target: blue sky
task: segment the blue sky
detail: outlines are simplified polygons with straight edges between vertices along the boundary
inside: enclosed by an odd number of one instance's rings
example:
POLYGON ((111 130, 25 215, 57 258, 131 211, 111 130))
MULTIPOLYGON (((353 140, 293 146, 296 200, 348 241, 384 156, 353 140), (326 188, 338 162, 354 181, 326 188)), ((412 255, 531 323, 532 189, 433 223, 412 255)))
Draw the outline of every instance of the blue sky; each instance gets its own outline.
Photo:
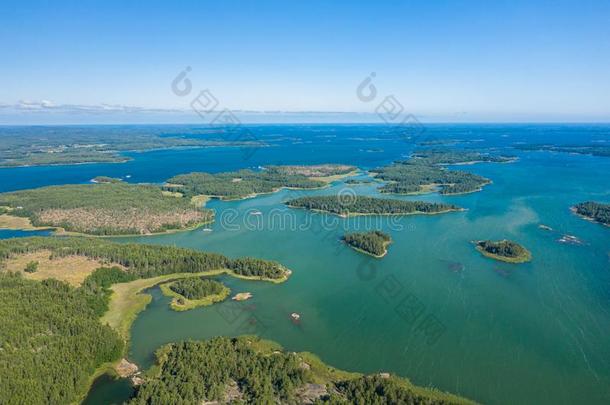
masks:
POLYGON ((374 106, 385 96, 394 95, 409 112, 426 122, 503 121, 595 121, 610 122, 610 1, 237 1, 96 1, 1 1, 0 6, 0 123, 197 122, 197 116, 189 112, 190 101, 199 90, 209 89, 224 108, 235 110, 246 120, 259 121, 293 120, 346 121, 375 121, 374 106), (172 93, 170 83, 187 65, 192 69, 188 76, 193 86, 193 94, 181 98, 172 93), (356 87, 373 71, 376 75, 373 83, 378 90, 379 98, 367 104, 356 97, 356 87), (249 110, 307 112, 302 114, 245 113, 249 110))

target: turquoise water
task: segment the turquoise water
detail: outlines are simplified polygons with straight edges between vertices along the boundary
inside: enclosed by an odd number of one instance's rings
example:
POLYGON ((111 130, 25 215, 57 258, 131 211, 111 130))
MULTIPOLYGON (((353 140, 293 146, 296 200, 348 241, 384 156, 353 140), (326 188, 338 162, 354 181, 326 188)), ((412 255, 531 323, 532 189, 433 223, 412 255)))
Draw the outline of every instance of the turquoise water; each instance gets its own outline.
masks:
MULTIPOLYGON (((518 153, 520 161, 510 164, 480 164, 460 167, 494 180, 482 192, 459 196, 428 195, 402 198, 450 202, 465 207, 467 211, 434 216, 340 218, 285 208, 281 202, 298 195, 333 194, 345 188, 342 182, 315 192, 285 191, 236 202, 209 202, 218 214, 211 233, 201 230, 161 236, 121 239, 146 243, 168 244, 218 252, 235 257, 248 255, 280 261, 294 271, 288 282, 278 285, 220 277, 234 292, 251 291, 255 297, 241 304, 227 302, 182 313, 170 312, 167 299, 155 288, 150 290, 154 300, 133 324, 129 358, 145 368, 152 364, 154 350, 164 343, 184 339, 252 333, 277 341, 290 350, 314 352, 334 367, 361 372, 389 371, 407 377, 419 385, 430 385, 486 403, 505 404, 609 403, 610 391, 610 229, 575 217, 568 207, 583 200, 610 201, 610 158, 536 152, 518 153), (532 251, 533 262, 520 265, 504 264, 482 257, 472 248, 471 240, 504 238, 516 240, 532 251), (346 230, 382 228, 395 239, 382 261, 357 253, 338 242, 346 230), (582 239, 582 246, 557 242, 566 233, 582 239), (302 315, 298 325, 289 318, 293 311, 302 315), (550 225, 554 231, 539 229, 538 224, 550 225), (251 210, 260 210, 263 215, 250 215, 251 210)), ((317 137, 322 134, 380 131, 374 127, 306 128, 300 127, 265 127, 270 132, 299 134, 300 139, 311 140, 310 144, 283 142, 257 152, 253 161, 244 162, 227 149, 153 152, 142 154, 127 165, 134 181, 161 181, 169 175, 194 169, 216 171, 268 163, 303 163, 326 162, 352 163, 366 168, 402 157, 413 145, 388 139, 363 147, 362 141, 317 137), (313 154, 303 152, 306 144, 313 154), (366 152, 377 147, 384 151, 366 152)), ((543 142, 558 141, 580 143, 610 139, 610 127, 442 126, 431 129, 444 137, 468 138, 468 146, 503 149, 515 141, 543 142)), ((69 167, 55 168, 46 181, 84 182, 95 174, 111 174, 104 169, 124 170, 123 165, 88 165, 86 174, 69 167)), ((91 391, 90 403, 104 403, 110 390, 119 399, 129 394, 109 381, 102 381, 91 391)), ((373 185, 351 186, 359 194, 376 195, 373 185)))

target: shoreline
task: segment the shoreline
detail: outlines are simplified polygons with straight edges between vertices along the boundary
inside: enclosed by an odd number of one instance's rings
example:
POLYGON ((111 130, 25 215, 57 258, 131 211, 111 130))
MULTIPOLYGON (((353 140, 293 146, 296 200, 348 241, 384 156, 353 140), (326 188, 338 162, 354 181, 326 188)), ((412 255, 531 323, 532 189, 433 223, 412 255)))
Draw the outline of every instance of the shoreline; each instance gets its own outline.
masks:
POLYGON ((208 277, 225 274, 234 277, 250 281, 267 281, 277 284, 287 281, 293 271, 283 267, 286 273, 284 277, 277 279, 271 279, 259 277, 252 277, 235 274, 232 270, 226 268, 194 273, 174 273, 150 278, 138 279, 129 282, 113 284, 110 288, 112 292, 110 298, 107 311, 98 319, 101 323, 107 325, 118 333, 124 343, 124 347, 119 359, 113 362, 102 363, 89 377, 83 395, 79 397, 79 403, 88 395, 95 380, 104 374, 117 375, 116 366, 124 359, 129 360, 128 351, 131 340, 131 326, 141 312, 145 310, 148 305, 152 300, 152 296, 143 292, 158 285, 180 279, 194 277, 208 277))
POLYGON ((232 270, 225 268, 207 271, 194 273, 175 273, 149 278, 138 279, 125 283, 121 283, 113 284, 110 288, 112 292, 110 299, 108 310, 100 319, 102 323, 107 324, 118 332, 128 343, 130 339, 129 332, 132 323, 138 313, 145 309, 145 308, 152 298, 149 294, 141 294, 143 290, 151 288, 160 284, 178 280, 183 278, 216 276, 225 274, 232 277, 250 281, 262 281, 271 282, 277 284, 287 281, 292 273, 289 269, 283 268, 286 273, 282 278, 274 279, 262 277, 246 276, 237 274, 232 270))
POLYGON ((421 215, 435 215, 448 213, 453 212, 458 212, 467 211, 466 208, 451 209, 435 212, 424 212, 418 211, 406 213, 354 213, 342 214, 334 212, 321 209, 313 209, 285 204, 288 207, 292 209, 300 209, 313 212, 316 212, 333 215, 346 219, 350 217, 365 216, 398 216, 421 215))

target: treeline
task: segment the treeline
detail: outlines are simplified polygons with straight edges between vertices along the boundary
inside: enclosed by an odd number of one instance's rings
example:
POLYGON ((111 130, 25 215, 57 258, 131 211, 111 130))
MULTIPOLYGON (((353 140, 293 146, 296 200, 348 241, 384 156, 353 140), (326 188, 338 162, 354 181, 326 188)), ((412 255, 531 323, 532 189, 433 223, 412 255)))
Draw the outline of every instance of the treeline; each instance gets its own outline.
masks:
POLYGON ((300 366, 300 361, 296 354, 280 353, 269 355, 258 353, 253 349, 246 338, 229 339, 224 336, 200 343, 192 341, 171 344, 158 351, 159 372, 157 376, 149 380, 140 386, 131 404, 195 404, 210 401, 227 399, 228 388, 231 383, 235 383, 238 389, 235 400, 250 404, 275 404, 277 400, 287 403, 295 398, 295 389, 303 385, 306 380, 307 371, 300 366))
POLYGON ((405 387, 403 382, 394 377, 385 378, 378 375, 374 375, 338 382, 332 385, 331 394, 316 401, 314 405, 395 405, 399 404, 420 405, 433 405, 450 404, 454 402, 449 400, 439 399, 433 399, 424 395, 420 395, 405 387))
POLYGON ((418 163, 415 159, 411 161, 402 161, 396 162, 391 165, 371 170, 376 174, 377 178, 389 182, 378 189, 383 193, 388 193, 405 194, 416 193, 424 191, 423 186, 435 185, 440 187, 439 194, 454 194, 478 191, 483 185, 488 184, 490 180, 481 176, 467 172, 461 171, 450 170, 434 165, 430 165, 418 163))
POLYGON ((409 381, 392 376, 361 376, 332 369, 318 360, 300 353, 288 353, 272 342, 262 341, 253 335, 234 338, 220 337, 205 341, 193 341, 170 344, 157 351, 157 364, 146 373, 150 377, 138 389, 130 405, 198 404, 216 401, 220 403, 268 405, 305 403, 326 404, 388 405, 401 404, 464 404, 470 401, 452 395, 413 386, 409 381), (309 384, 317 384, 318 389, 308 392, 309 384))
POLYGON ((573 207, 576 213, 583 216, 591 219, 606 225, 610 225, 610 204, 606 204, 589 201, 587 202, 579 203, 573 207))
POLYGON ((227 199, 235 199, 261 193, 269 193, 283 187, 298 188, 315 188, 323 186, 324 182, 313 180, 301 174, 292 174, 284 170, 279 165, 259 171, 255 171, 247 169, 231 172, 213 174, 200 172, 180 175, 168 179, 164 189, 170 191, 178 191, 190 197, 197 195, 207 195, 221 197, 227 199))
POLYGON ((364 251, 375 256, 381 256, 385 254, 387 250, 387 246, 391 241, 391 236, 380 231, 371 231, 367 232, 351 233, 344 235, 343 240, 349 245, 353 247, 364 251))
MULTIPOLYGON (((287 276, 287 271, 283 266, 276 262, 252 258, 231 259, 219 254, 203 252, 188 249, 169 246, 157 246, 132 243, 127 244, 117 243, 99 239, 79 237, 31 237, 0 240, 0 261, 5 260, 12 255, 34 252, 41 250, 50 250, 53 257, 64 257, 72 255, 84 256, 107 263, 119 264, 128 268, 128 273, 137 278, 146 278, 175 273, 193 273, 221 269, 229 269, 238 275, 274 279, 280 279, 287 276)), ((115 272, 113 276, 119 275, 115 272)))
POLYGON ((220 282, 213 280, 193 277, 193 278, 180 279, 169 284, 169 288, 176 293, 179 294, 187 299, 196 300, 204 298, 211 295, 216 295, 222 293, 226 287, 220 282))
POLYGON ((422 202, 423 201, 408 201, 380 198, 361 196, 350 196, 348 199, 339 195, 335 196, 322 196, 302 197, 288 201, 286 204, 291 207, 323 211, 340 215, 361 214, 370 214, 387 215, 402 214, 425 213, 437 213, 456 210, 461 208, 451 204, 422 202))
POLYGON ((0 402, 7 404, 65 404, 74 402, 85 392, 89 378, 97 367, 106 362, 117 360, 123 351, 123 342, 115 331, 99 322, 100 298, 83 288, 74 288, 66 283, 50 279, 41 282, 23 279, 19 274, 0 273, 0 317, 2 324, 0 331, 0 402))
POLYGON ((198 210, 193 207, 188 199, 164 196, 160 188, 150 185, 136 185, 124 183, 106 183, 100 184, 52 186, 0 194, 0 205, 12 207, 11 215, 26 217, 36 226, 44 226, 61 227, 69 231, 98 235, 134 234, 160 232, 171 229, 181 229, 212 220, 213 210, 198 210))

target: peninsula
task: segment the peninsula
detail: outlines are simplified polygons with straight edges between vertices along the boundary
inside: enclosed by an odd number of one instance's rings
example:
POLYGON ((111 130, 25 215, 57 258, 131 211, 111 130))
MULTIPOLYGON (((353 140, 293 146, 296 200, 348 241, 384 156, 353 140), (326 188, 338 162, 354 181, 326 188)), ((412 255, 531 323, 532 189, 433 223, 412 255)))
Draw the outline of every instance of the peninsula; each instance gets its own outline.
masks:
POLYGON ((193 403, 298 404, 473 404, 470 400, 432 389, 419 387, 405 379, 386 373, 366 375, 338 370, 327 365, 310 353, 298 353, 286 351, 276 343, 253 336, 242 336, 234 338, 219 337, 204 341, 192 341, 168 344, 157 351, 157 364, 147 373, 144 382, 137 391, 133 404, 155 403, 156 399, 163 398, 169 403, 180 403, 182 398, 193 398, 193 403))

